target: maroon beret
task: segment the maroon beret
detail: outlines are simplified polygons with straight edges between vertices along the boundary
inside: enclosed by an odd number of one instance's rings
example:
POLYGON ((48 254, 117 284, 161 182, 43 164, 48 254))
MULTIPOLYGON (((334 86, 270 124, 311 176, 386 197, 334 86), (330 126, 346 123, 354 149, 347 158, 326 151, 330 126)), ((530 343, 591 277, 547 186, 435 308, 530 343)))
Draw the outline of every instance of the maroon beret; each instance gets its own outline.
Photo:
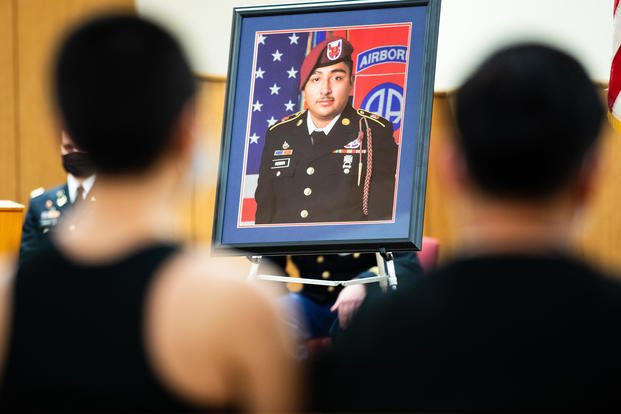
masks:
POLYGON ((351 56, 354 50, 352 45, 348 40, 339 37, 327 39, 315 46, 306 57, 303 62, 300 71, 300 91, 303 89, 315 68, 332 65, 345 61, 352 61, 351 56))

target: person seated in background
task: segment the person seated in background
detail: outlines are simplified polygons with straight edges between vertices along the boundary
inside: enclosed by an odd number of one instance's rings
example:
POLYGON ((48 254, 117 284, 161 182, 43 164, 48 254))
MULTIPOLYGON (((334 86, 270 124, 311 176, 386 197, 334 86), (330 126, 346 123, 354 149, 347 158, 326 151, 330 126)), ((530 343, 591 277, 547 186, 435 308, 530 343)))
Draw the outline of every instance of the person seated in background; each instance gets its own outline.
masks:
MULTIPOLYGON (((303 340, 328 337, 337 335, 348 326, 360 306, 368 298, 375 298, 383 295, 378 283, 349 285, 345 287, 304 284, 300 291, 287 293, 282 301, 285 309, 287 321, 303 340)), ((277 264, 283 274, 305 278, 333 281, 342 281, 375 276, 378 274, 376 255, 372 253, 354 253, 350 254, 301 255, 267 257, 268 261, 277 264)), ((414 283, 422 277, 423 272, 415 252, 396 253, 394 262, 400 288, 414 283)))
POLYGON ((573 256, 570 246, 572 223, 593 192, 599 156, 599 139, 604 113, 600 96, 580 64, 562 51, 538 44, 520 44, 500 50, 487 59, 458 90, 455 103, 457 134, 455 142, 444 149, 441 165, 447 179, 447 188, 457 194, 462 247, 459 255, 409 289, 401 289, 376 308, 364 308, 330 353, 316 365, 312 400, 317 410, 354 411, 506 411, 619 409, 621 401, 621 286, 605 274, 573 256))
POLYGON ((195 79, 179 44, 159 26, 135 16, 111 15, 91 19, 72 31, 62 44, 55 61, 53 87, 61 123, 78 146, 89 153, 97 174, 98 202, 74 208, 59 225, 46 245, 18 268, 16 275, 0 280, 0 411, 40 411, 179 412, 188 409, 206 410, 228 408, 262 412, 295 411, 298 376, 294 363, 292 342, 278 315, 271 297, 257 286, 244 283, 248 265, 227 259, 208 259, 208 251, 183 248, 177 238, 177 196, 183 194, 195 142, 195 79), (80 224, 70 230, 69 217, 80 224))
POLYGON ((94 170, 88 154, 76 146, 64 130, 61 137, 60 149, 63 169, 67 172, 67 179, 66 183, 47 190, 40 187, 32 191, 22 229, 19 258, 20 263, 40 247, 43 240, 49 237, 49 231, 55 227, 72 205, 87 200, 92 202, 96 200, 94 195, 88 196, 95 181, 94 170))

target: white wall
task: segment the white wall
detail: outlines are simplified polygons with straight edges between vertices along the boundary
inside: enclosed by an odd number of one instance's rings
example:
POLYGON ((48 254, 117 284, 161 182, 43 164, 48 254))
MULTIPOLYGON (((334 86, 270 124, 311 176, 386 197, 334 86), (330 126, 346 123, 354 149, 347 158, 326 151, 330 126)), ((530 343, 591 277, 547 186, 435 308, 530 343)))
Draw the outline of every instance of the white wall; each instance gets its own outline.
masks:
MULTIPOLYGON (((437 92, 455 89, 472 68, 488 53, 500 46, 518 40, 538 40, 561 47, 574 55, 585 65, 594 81, 607 82, 612 50, 612 16, 613 0, 443 0, 442 5, 435 88, 437 92)), ((300 0, 137 0, 138 13, 160 21, 179 36, 192 59, 197 72, 206 75, 225 76, 227 71, 229 45, 233 7, 262 4, 300 3, 300 0)))
POLYGON ((464 76, 486 55, 499 46, 519 40, 537 40, 558 46, 568 51, 576 57, 585 65, 594 81, 608 82, 612 45, 612 18, 613 0, 443 0, 442 5, 437 64, 436 69, 436 90, 452 89, 459 85, 464 76))
POLYGON ((233 9, 235 7, 271 4, 300 3, 301 0, 156 0, 136 0, 137 9, 139 14, 156 20, 166 26, 180 37, 185 48, 193 61, 196 72, 204 75, 225 76, 228 69, 228 60, 233 9))

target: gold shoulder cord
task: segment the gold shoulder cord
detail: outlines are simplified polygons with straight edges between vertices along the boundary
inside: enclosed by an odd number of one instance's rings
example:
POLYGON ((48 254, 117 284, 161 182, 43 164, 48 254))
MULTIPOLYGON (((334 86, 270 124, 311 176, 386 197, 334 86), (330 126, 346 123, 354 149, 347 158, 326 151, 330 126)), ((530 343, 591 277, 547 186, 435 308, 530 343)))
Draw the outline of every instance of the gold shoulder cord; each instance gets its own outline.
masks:
POLYGON ((299 112, 293 115, 289 118, 278 122, 269 128, 269 131, 273 130, 276 127, 284 124, 294 120, 298 118, 304 111, 299 111, 299 112))
POLYGON ((377 123, 383 127, 385 127, 384 123, 383 123, 376 119, 368 115, 362 110, 358 109, 357 112, 359 115, 367 119, 369 119, 377 123))
MULTIPOLYGON (((364 135, 362 123, 364 120, 366 136, 366 149, 367 153, 366 158, 366 171, 363 190, 363 198, 362 200, 363 214, 368 217, 368 206, 371 175, 372 177, 373 160, 372 132, 367 120, 372 118, 365 116, 360 118, 359 123, 358 139, 361 143, 364 135)), ((362 165, 362 146, 359 154, 358 173, 358 186, 360 186, 362 165)), ((377 122, 382 125, 378 120, 377 122)))

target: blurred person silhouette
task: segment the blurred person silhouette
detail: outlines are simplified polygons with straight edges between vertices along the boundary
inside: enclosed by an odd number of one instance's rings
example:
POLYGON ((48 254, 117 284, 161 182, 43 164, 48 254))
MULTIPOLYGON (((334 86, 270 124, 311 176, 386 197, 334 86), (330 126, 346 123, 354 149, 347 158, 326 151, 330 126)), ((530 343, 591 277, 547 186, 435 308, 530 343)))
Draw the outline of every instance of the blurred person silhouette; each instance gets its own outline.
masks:
POLYGON ((95 182, 94 168, 87 153, 76 146, 64 130, 61 134, 60 150, 63 169, 68 173, 66 183, 47 190, 41 187, 32 191, 23 225, 20 245, 19 262, 23 261, 40 247, 43 240, 49 237, 49 233, 58 223, 66 212, 74 205, 84 201, 94 202, 97 198, 90 192, 95 182))
POLYGON ((459 221, 463 244, 459 255, 411 288, 401 289, 379 306, 360 309, 358 317, 329 354, 315 367, 313 401, 316 409, 343 411, 526 411, 619 409, 621 400, 621 286, 605 274, 573 256, 569 245, 572 223, 592 194, 597 173, 600 131, 604 117, 602 101, 581 65, 562 51, 538 44, 522 44, 502 49, 487 59, 465 82, 456 95, 457 138, 444 150, 441 164, 449 186, 459 201, 459 221))
POLYGON ((182 192, 193 158, 195 79, 179 45, 165 30, 137 16, 108 15, 85 22, 67 35, 56 57, 53 80, 60 121, 78 146, 89 153, 97 174, 98 202, 76 207, 68 214, 80 224, 72 230, 68 228, 69 217, 61 222, 45 246, 19 267, 15 276, 3 278, 0 288, 0 411, 43 411, 178 412, 187 410, 232 409, 260 412, 295 410, 298 377, 289 336, 281 324, 271 296, 244 281, 248 266, 228 259, 207 259, 208 252, 183 248, 176 237, 176 210, 173 200, 182 192))

